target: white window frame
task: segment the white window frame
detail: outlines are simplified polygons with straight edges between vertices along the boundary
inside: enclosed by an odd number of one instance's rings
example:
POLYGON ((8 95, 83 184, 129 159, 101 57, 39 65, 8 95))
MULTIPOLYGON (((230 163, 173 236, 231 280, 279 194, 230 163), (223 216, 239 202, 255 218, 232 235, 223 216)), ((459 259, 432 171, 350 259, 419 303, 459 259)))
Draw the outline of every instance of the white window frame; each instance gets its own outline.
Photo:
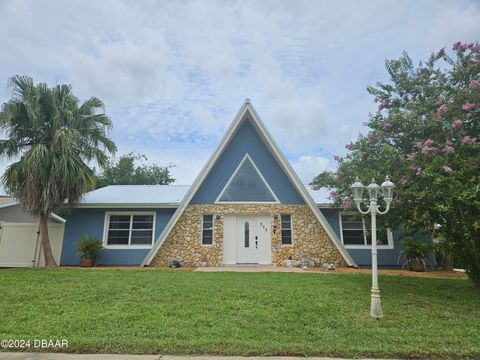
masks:
POLYGON ((216 204, 281 204, 278 198, 267 182, 262 174, 259 170, 257 166, 248 153, 243 157, 243 158, 231 176, 222 190, 218 196, 215 201, 216 204), (242 165, 247 159, 251 162, 255 170, 260 178, 266 186, 275 200, 276 201, 221 201, 220 199, 223 195, 226 190, 235 177, 242 165))
MULTIPOLYGON (((367 237, 364 232, 364 245, 357 244, 355 245, 350 245, 344 244, 343 229, 342 216, 342 212, 339 212, 339 223, 340 235, 342 243, 346 249, 371 249, 371 243, 369 246, 367 243, 367 237)), ((393 233, 391 229, 387 227, 387 239, 388 245, 377 245, 377 249, 394 249, 393 237, 393 233)), ((362 216, 362 222, 364 229, 372 231, 370 229, 366 229, 365 218, 362 216)), ((345 213, 345 215, 356 215, 358 214, 352 213, 345 213)))
POLYGON ((104 226, 103 241, 103 247, 106 249, 151 249, 154 243, 155 236, 156 220, 156 212, 148 211, 106 211, 105 214, 104 226), (111 215, 130 215, 129 242, 131 241, 132 225, 133 220, 133 216, 138 215, 153 215, 152 234, 152 240, 150 245, 143 244, 111 245, 107 244, 110 219, 111 215))
POLYGON ((288 247, 293 246, 294 242, 293 227, 293 215, 291 214, 280 214, 279 220, 280 218, 280 238, 281 246, 284 247, 288 247), (290 217, 290 222, 291 240, 291 244, 283 244, 282 237, 282 221, 281 216, 283 215, 289 215, 290 217))
POLYGON ((215 223, 215 219, 216 215, 212 213, 213 214, 205 213, 207 214, 202 214, 201 218, 201 222, 202 226, 201 225, 200 241, 200 245, 206 247, 211 247, 215 245, 214 235, 215 229, 214 231, 215 223), (212 229, 211 227, 212 233, 212 243, 210 244, 203 244, 203 243, 204 217, 206 215, 212 215, 212 229))

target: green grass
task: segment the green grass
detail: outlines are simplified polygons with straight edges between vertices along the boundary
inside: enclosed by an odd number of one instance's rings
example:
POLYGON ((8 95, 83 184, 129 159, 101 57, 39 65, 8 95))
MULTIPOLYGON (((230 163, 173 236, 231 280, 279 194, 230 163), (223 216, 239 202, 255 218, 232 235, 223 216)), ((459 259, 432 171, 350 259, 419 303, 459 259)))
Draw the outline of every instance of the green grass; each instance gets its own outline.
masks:
POLYGON ((368 315, 370 279, 369 275, 334 274, 262 273, 197 273, 179 270, 116 270, 64 269, 48 270, 0 269, 0 339, 68 339, 70 352, 142 353, 252 355, 325 355, 336 356, 480 358, 480 293, 469 281, 460 279, 415 278, 396 276, 380 276, 384 316, 382 321, 371 320, 368 315))

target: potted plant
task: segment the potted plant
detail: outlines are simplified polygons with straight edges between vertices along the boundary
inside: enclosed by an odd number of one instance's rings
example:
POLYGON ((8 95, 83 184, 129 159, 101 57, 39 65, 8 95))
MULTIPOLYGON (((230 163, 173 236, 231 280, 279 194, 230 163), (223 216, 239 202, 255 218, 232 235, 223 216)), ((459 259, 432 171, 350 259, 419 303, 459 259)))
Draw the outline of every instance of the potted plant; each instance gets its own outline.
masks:
POLYGON ((78 250, 76 254, 80 256, 80 267, 93 267, 95 264, 96 255, 97 257, 103 249, 102 241, 96 238, 87 235, 83 235, 78 243, 78 250))
POLYGON ((432 248, 430 244, 425 243, 412 238, 409 238, 404 241, 404 245, 403 249, 400 254, 400 258, 404 261, 403 267, 406 267, 408 270, 420 272, 426 271, 427 266, 426 261, 427 261, 427 257, 432 248))

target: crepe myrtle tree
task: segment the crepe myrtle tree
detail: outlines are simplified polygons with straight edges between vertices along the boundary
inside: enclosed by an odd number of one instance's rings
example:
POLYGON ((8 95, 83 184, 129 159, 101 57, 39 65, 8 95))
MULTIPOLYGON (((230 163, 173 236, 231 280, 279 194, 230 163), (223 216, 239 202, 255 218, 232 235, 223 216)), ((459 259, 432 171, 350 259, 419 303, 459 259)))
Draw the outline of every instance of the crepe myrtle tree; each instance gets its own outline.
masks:
POLYGON ((98 98, 92 97, 82 103, 72 94, 71 85, 58 85, 50 88, 44 83, 34 84, 32 78, 25 76, 13 76, 9 81, 12 92, 12 99, 2 105, 0 113, 0 127, 7 138, 0 140, 0 154, 16 161, 9 166, 3 175, 2 180, 8 192, 15 196, 24 208, 38 215, 40 220, 40 236, 46 267, 53 267, 57 265, 51 251, 48 233, 48 218, 51 213, 66 203, 71 204, 76 203, 84 193, 95 188, 95 174, 88 164, 95 163, 103 167, 109 162, 106 152, 113 153, 116 148, 112 140, 107 137, 107 131, 111 125, 111 121, 104 113, 104 105, 98 98))
POLYGON ((325 172, 315 177, 312 183, 316 188, 327 187, 332 189, 331 195, 339 205, 345 208, 352 207, 350 186, 358 175, 363 182, 368 182, 372 177, 381 178, 388 173, 397 185, 392 211, 386 217, 386 227, 401 223, 413 229, 424 228, 430 230, 433 235, 444 240, 463 261, 470 277, 480 288, 480 81, 480 45, 476 43, 467 44, 458 42, 453 45, 451 56, 443 49, 431 55, 424 63, 414 66, 406 52, 398 60, 386 60, 385 66, 390 78, 389 83, 379 83, 367 89, 378 104, 378 111, 370 115, 367 125, 370 130, 367 135, 360 135, 356 141, 346 145, 348 151, 346 157, 334 156, 338 163, 337 172, 325 172))

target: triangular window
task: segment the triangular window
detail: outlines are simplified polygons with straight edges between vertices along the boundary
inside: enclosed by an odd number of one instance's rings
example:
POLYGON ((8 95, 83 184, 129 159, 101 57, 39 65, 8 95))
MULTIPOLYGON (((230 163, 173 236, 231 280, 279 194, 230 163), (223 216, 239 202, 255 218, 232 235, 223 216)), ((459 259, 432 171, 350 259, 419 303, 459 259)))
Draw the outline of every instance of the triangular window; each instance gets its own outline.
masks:
POLYGON ((247 154, 241 162, 224 188, 218 198, 216 202, 278 202, 278 199, 272 191, 261 174, 256 166, 247 154))

